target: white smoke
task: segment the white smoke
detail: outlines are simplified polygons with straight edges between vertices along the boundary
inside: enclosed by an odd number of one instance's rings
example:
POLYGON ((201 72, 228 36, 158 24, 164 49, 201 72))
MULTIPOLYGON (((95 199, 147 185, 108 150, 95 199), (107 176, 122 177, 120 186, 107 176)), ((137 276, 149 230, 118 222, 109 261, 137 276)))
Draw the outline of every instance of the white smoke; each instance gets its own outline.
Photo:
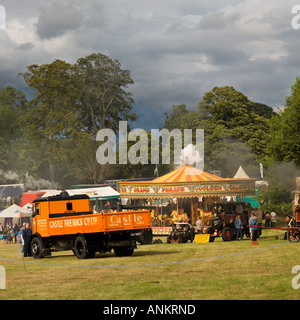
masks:
POLYGON ((17 183, 24 184, 25 189, 28 190, 33 190, 52 189, 56 189, 60 187, 57 183, 53 183, 47 180, 40 178, 42 179, 37 179, 27 173, 23 176, 22 177, 16 172, 10 170, 6 172, 2 170, 0 170, 0 179, 1 183, 5 182, 6 183, 17 183))
POLYGON ((10 170, 6 172, 5 172, 1 170, 0 171, 0 176, 1 180, 10 181, 17 181, 19 179, 19 175, 15 172, 10 170))
POLYGON ((203 157, 202 159, 198 150, 196 150, 196 146, 192 144, 188 144, 185 148, 182 149, 180 158, 181 164, 177 166, 180 167, 186 165, 194 166, 198 163, 202 162, 203 161, 203 157))
POLYGON ((41 179, 37 179, 27 173, 25 175, 24 182, 25 188, 28 190, 33 190, 52 189, 58 189, 59 187, 59 185, 57 183, 48 181, 49 180, 41 179))

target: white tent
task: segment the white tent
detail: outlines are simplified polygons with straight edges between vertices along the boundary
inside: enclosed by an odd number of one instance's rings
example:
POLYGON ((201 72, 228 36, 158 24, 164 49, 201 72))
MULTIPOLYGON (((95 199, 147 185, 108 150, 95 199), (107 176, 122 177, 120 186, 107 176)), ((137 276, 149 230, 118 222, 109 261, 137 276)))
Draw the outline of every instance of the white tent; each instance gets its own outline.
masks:
POLYGON ((14 218, 27 217, 31 217, 32 215, 31 211, 27 210, 26 208, 22 208, 19 206, 15 204, 13 204, 13 205, 7 208, 0 212, 0 218, 14 218))
POLYGON ((28 211, 32 212, 32 207, 33 207, 31 203, 28 202, 28 203, 23 206, 22 205, 22 209, 24 209, 28 211))
MULTIPOLYGON (((91 199, 97 199, 101 200, 116 199, 120 197, 120 195, 117 191, 112 188, 108 186, 106 187, 92 188, 72 189, 65 190, 70 196, 77 195, 87 194, 90 198, 91 199)), ((49 190, 41 197, 45 197, 58 195, 63 191, 61 190, 49 190)))
POLYGON ((239 168, 234 177, 232 178, 237 179, 250 179, 250 178, 247 174, 242 167, 243 166, 239 166, 239 168))

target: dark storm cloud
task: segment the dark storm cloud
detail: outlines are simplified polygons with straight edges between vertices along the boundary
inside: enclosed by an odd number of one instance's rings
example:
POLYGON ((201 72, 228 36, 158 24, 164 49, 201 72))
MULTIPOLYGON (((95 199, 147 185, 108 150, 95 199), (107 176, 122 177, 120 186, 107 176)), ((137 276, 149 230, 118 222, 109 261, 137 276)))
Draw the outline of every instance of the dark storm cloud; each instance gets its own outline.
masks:
POLYGON ((134 93, 135 109, 139 117, 134 127, 157 128, 162 126, 164 118, 163 112, 171 112, 173 104, 185 103, 190 109, 195 109, 205 92, 216 86, 231 85, 248 96, 251 100, 264 103, 274 107, 284 105, 285 96, 289 94, 290 86, 299 75, 300 55, 300 30, 293 30, 291 26, 293 0, 269 0, 218 0, 208 1, 190 0, 186 1, 178 0, 124 0, 104 1, 92 0, 84 2, 80 0, 27 0, 26 4, 17 0, 2 0, 1 4, 5 6, 7 14, 7 30, 0 30, 0 83, 2 87, 8 84, 24 89, 25 85, 17 76, 18 72, 24 72, 28 64, 50 63, 57 58, 73 63, 79 58, 95 52, 100 52, 120 61, 123 68, 130 70, 135 84, 128 89, 134 93))

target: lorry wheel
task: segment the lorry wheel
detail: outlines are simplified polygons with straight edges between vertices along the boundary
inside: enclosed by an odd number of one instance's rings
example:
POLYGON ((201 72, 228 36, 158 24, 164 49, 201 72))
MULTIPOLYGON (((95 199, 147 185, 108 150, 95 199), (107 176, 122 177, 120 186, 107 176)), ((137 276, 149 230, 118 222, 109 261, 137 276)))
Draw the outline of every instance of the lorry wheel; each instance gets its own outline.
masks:
POLYGON ((140 232, 142 233, 141 235, 137 237, 137 241, 141 244, 143 245, 146 244, 152 244, 153 236, 152 229, 148 230, 144 229, 140 232))
POLYGON ((232 230, 228 227, 225 227, 222 231, 222 237, 223 241, 231 241, 232 239, 233 234, 232 230))
POLYGON ((78 259, 85 259, 88 257, 88 253, 87 246, 85 239, 80 235, 76 237, 74 244, 74 252, 78 259))
POLYGON ((148 244, 152 244, 153 238, 153 234, 152 229, 147 230, 145 231, 146 235, 146 243, 148 244))
POLYGON ((31 241, 31 243, 30 247, 31 251, 33 257, 36 258, 40 259, 44 257, 42 251, 42 242, 39 237, 35 236, 31 241))
POLYGON ((114 250, 115 255, 119 257, 126 256, 131 256, 133 254, 134 250, 133 248, 119 247, 115 247, 114 250))

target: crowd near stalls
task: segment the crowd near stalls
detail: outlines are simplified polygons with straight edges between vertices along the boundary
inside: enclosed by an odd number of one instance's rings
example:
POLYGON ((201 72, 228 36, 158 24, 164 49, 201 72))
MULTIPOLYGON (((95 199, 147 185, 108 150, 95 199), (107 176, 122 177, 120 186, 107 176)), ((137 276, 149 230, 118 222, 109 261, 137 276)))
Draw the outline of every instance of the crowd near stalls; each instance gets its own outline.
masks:
POLYGON ((184 166, 167 174, 150 181, 119 181, 122 203, 125 203, 143 207, 144 206, 152 207, 152 222, 153 226, 170 226, 172 222, 181 221, 185 221, 194 225, 198 216, 201 216, 205 224, 209 224, 214 213, 219 214, 225 206, 231 205, 230 210, 234 213, 250 211, 251 207, 248 203, 240 201, 240 203, 235 203, 237 196, 241 200, 245 196, 255 196, 255 180, 248 177, 222 178, 216 175, 202 171, 190 166, 184 166))
POLYGON ((8 243, 13 241, 17 241, 16 237, 22 225, 26 223, 26 222, 31 223, 31 219, 32 213, 30 204, 28 204, 23 207, 13 204, 0 212, 0 239, 4 239, 8 243))

